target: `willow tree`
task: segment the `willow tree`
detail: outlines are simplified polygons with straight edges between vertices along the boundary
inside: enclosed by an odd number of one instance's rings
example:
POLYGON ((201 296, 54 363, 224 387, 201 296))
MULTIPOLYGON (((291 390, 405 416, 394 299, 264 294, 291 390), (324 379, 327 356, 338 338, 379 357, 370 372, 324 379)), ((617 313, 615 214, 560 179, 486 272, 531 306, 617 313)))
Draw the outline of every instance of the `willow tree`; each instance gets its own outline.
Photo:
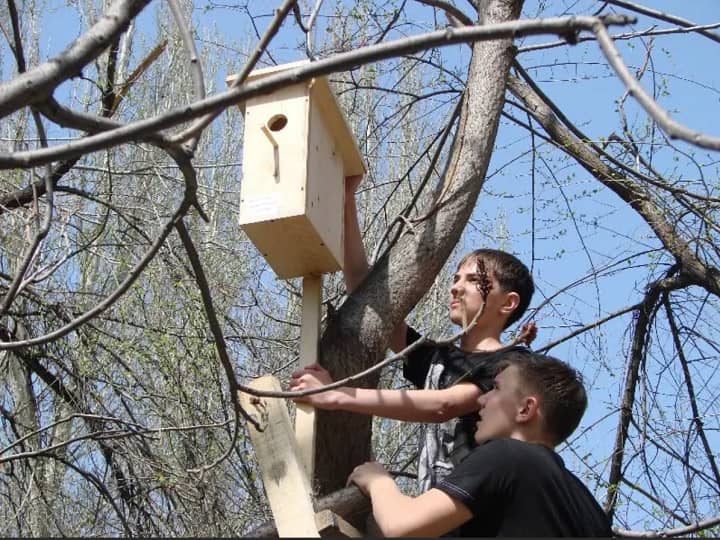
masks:
MULTIPOLYGON (((249 380, 268 371, 287 377, 297 359, 299 283, 277 281, 237 225, 242 123, 237 106, 249 97, 319 75, 329 76, 371 167, 358 195, 371 272, 363 284, 347 298, 339 275, 328 278, 320 360, 338 378, 358 373, 382 361, 392 327, 407 316, 429 337, 451 335, 443 309, 447 276, 461 252, 482 243, 514 251, 531 266, 540 290, 530 313, 541 329, 536 348, 568 359, 586 374, 593 405, 580 431, 561 451, 593 488, 623 535, 655 530, 687 535, 717 525, 720 478, 715 453, 718 426, 715 323, 718 319, 717 139, 672 118, 712 106, 718 89, 700 62, 720 40, 716 20, 702 21, 619 0, 575 2, 569 7, 517 0, 278 3, 274 8, 247 1, 233 4, 135 1, 53 3, 7 0, 2 6, 0 199, 0 367, 3 371, 0 494, 6 534, 242 534, 270 517, 246 433, 246 417, 237 400, 249 380), (252 68, 310 57, 311 63, 259 82, 243 82, 252 68), (225 88, 224 75, 241 73, 233 88, 225 88), (68 37, 60 51, 50 36, 68 37)), ((413 463, 413 427, 377 421, 373 440, 371 419, 337 413, 320 413, 314 484, 320 497, 341 488, 351 468, 376 453, 398 469, 413 463)), ((395 362, 355 383, 401 385, 395 362)))

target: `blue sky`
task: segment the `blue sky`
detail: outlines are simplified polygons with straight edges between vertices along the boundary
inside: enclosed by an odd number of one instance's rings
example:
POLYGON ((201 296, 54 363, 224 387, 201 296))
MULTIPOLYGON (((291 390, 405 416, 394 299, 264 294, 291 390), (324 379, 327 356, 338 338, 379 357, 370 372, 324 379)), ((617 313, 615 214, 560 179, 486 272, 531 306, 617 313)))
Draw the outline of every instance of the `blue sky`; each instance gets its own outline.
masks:
MULTIPOLYGON (((539 291, 531 307, 537 306, 544 297, 583 277, 591 267, 599 268, 635 253, 659 247, 643 223, 634 213, 618 208, 616 196, 598 186, 583 169, 564 161, 556 152, 542 150, 534 168, 537 193, 537 221, 530 221, 531 157, 516 158, 529 144, 529 135, 503 119, 489 172, 490 176, 473 221, 478 231, 470 227, 458 252, 477 244, 496 241, 533 265, 539 291), (531 229, 536 231, 535 257, 532 261, 531 229), (570 216, 583 223, 582 232, 576 231, 570 216)), ((617 101, 623 93, 623 87, 598 54, 596 44, 587 41, 576 46, 519 55, 520 62, 570 119, 593 139, 600 141, 618 129, 617 101)), ((718 135, 716 110, 720 101, 720 76, 716 68, 717 44, 695 35, 656 36, 651 75, 668 90, 657 98, 673 117, 693 128, 718 135)), ((648 266, 637 268, 633 264, 650 264, 651 256, 638 255, 629 263, 623 263, 621 277, 603 278, 560 296, 552 308, 542 311, 540 345, 561 336, 571 330, 639 300, 648 278, 648 266)), ((595 332, 554 349, 553 353, 578 365, 592 384, 591 407, 584 426, 604 416, 618 398, 631 318, 626 316, 595 332)), ((64 49, 71 40, 79 36, 81 25, 73 9, 54 2, 43 13, 45 30, 40 34, 40 54, 43 60, 64 49)), ((197 23, 214 26, 217 38, 238 47, 254 45, 254 37, 244 17, 227 10, 204 11, 200 2, 193 16, 197 23)), ((653 1, 653 9, 682 12, 681 16, 701 24, 720 21, 720 3, 715 0, 694 0, 690 2, 653 1)), ((688 161, 658 145, 654 166, 671 178, 687 181, 698 176, 698 170, 688 161)), ((587 440, 587 448, 599 456, 607 455, 616 421, 612 418, 587 440)), ((276 58, 285 61, 300 59, 293 47, 301 38, 294 28, 287 27, 278 39, 285 42, 275 49, 276 58)), ((694 153, 705 174, 717 183, 716 155, 678 143, 678 148, 694 153)), ((637 69, 644 63, 644 51, 638 42, 617 42, 630 68, 637 69)), ((575 13, 583 5, 590 14, 601 2, 567 0, 553 4, 554 15, 562 14, 561 5, 575 13)), ((647 117, 631 98, 625 103, 630 124, 642 125, 647 117)), ((464 62, 467 58, 467 47, 453 47, 443 51, 449 61, 464 62)), ((159 4, 155 2, 140 18, 140 28, 149 31, 154 28, 153 13, 159 4)), ((669 25, 641 18, 636 29, 669 25)), ((250 5, 255 12, 271 13, 265 2, 250 5)), ((524 14, 534 14, 536 3, 527 1, 524 14)), ((411 4, 419 16, 430 9, 411 4)), ((3 77, 9 77, 10 64, 5 61, 3 77)), ((218 73, 217 83, 221 86, 226 73, 218 73)), ((534 38, 531 42, 544 42, 554 38, 534 38)), ((327 1, 324 14, 333 3, 327 1)), ((237 69, 243 64, 239 55, 237 69)), ((319 24, 328 24, 321 16, 319 24)))

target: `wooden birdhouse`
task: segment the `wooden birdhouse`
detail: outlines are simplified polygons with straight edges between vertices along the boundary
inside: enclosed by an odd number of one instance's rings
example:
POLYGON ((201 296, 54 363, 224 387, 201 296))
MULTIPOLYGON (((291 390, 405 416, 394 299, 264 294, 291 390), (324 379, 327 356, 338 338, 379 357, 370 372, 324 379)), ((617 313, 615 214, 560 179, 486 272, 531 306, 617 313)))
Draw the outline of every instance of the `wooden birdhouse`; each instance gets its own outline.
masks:
MULTIPOLYGON (((280 279, 338 271, 343 267, 343 234, 344 176, 364 174, 365 166, 354 137, 325 78, 317 77, 246 101, 244 107, 243 177, 241 186, 240 223, 250 239, 266 259, 280 279)), ((247 78, 248 82, 301 66, 305 61, 253 71, 247 78)), ((228 77, 229 84, 235 77, 228 77)))

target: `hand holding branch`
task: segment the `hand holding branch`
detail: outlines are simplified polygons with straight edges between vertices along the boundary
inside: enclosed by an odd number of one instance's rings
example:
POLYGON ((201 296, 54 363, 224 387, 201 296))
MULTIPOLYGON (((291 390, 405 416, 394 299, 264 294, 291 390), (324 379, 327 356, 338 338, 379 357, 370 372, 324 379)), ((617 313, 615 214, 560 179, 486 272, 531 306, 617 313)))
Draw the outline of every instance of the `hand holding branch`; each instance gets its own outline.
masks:
MULTIPOLYGON (((289 391, 300 391, 318 388, 331 384, 334 382, 328 371, 323 368, 317 363, 313 363, 300 370, 294 372, 291 376, 291 382, 289 386, 289 391)), ((293 398, 296 403, 307 403, 317 408, 322 409, 332 410, 336 408, 338 400, 344 392, 344 386, 336 389, 331 389, 325 392, 293 398)))

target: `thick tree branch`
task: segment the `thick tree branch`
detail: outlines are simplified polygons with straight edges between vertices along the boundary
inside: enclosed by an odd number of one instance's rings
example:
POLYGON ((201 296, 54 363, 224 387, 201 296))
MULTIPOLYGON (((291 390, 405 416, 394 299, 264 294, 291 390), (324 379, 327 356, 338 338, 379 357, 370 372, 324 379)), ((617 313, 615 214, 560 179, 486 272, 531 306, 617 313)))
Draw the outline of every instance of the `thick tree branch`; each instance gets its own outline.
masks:
MULTIPOLYGON (((512 58, 511 39, 479 42, 475 45, 461 119, 451 158, 444 174, 444 184, 451 185, 441 206, 429 219, 415 226, 415 235, 404 235, 390 252, 376 262, 369 276, 345 302, 334 319, 330 321, 321 341, 321 360, 336 380, 371 364, 384 353, 391 331, 407 314, 429 287, 456 243, 474 207, 485 177, 503 103, 505 80, 512 58)), ((316 444, 316 481, 321 494, 334 491, 355 465, 369 459, 370 418, 343 413, 319 411, 318 416, 318 436, 316 444), (353 445, 340 455, 331 446, 339 435, 363 443, 353 445)), ((496 28, 519 15, 521 2, 497 2, 484 3, 486 28, 496 28)), ((378 381, 375 377, 363 384, 375 386, 378 381)))
MULTIPOLYGON (((503 40, 521 36, 554 33, 561 35, 595 28, 597 23, 617 25, 628 24, 633 19, 620 16, 610 16, 602 20, 588 17, 575 17, 509 22, 444 30, 361 48, 346 52, 246 84, 152 118, 137 121, 112 130, 51 148, 10 154, 0 154, 0 168, 28 167, 77 156, 137 139, 209 113, 214 113, 258 95, 267 93, 288 85, 363 64, 411 53, 435 46, 440 47, 475 41, 503 40)), ((0 104, 2 99, 2 87, 0 87, 0 104)))
MULTIPOLYGON (((351 486, 340 489, 317 500, 314 504, 316 513, 325 510, 331 510, 335 513, 347 519, 351 520, 361 518, 369 513, 371 509, 371 504, 370 499, 366 496, 355 486, 351 486)), ((246 534, 247 537, 255 538, 272 537, 277 537, 277 531, 274 522, 271 521, 253 529, 246 534)))
POLYGON ((639 531, 620 529, 613 529, 613 531, 618 537, 633 538, 655 538, 678 537, 686 536, 712 528, 720 524, 720 515, 715 517, 696 522, 688 526, 670 529, 646 531, 639 531))
POLYGON ((620 410, 620 416, 613 451, 611 457, 610 470, 607 481, 608 489, 604 505, 605 510, 612 521, 617 503, 626 443, 629 435, 629 427, 632 419, 636 388, 639 378, 640 366, 643 360, 648 341, 649 330, 658 308, 661 295, 669 288, 674 288, 681 282, 687 283, 687 278, 683 276, 671 276, 669 272, 667 277, 654 283, 649 286, 637 315, 633 330, 633 340, 626 371, 623 394, 620 410))
POLYGON ((529 86, 511 76, 508 80, 508 89, 524 103, 535 119, 545 130, 559 148, 575 159, 596 178, 623 200, 645 220, 666 248, 682 266, 682 271, 694 281, 716 296, 720 296, 720 271, 700 260, 685 239, 681 237, 674 224, 668 221, 660 206, 646 190, 625 175, 611 168, 601 160, 589 146, 575 136, 555 114, 552 108, 529 86))

